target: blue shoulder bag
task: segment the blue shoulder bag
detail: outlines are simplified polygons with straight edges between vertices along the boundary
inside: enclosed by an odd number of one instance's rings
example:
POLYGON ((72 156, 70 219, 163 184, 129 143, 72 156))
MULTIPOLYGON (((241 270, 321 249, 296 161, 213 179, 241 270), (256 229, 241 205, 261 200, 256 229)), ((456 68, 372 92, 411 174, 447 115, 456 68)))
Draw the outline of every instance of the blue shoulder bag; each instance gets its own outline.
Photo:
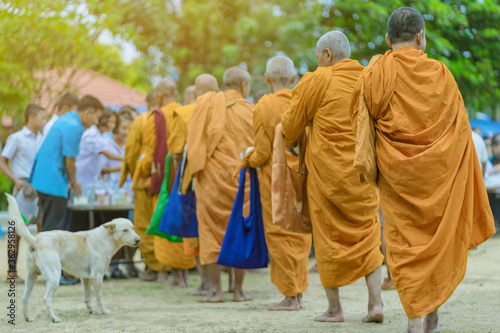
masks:
POLYGON ((246 169, 242 169, 240 173, 239 187, 223 241, 217 264, 242 269, 250 269, 267 267, 268 261, 268 251, 265 239, 258 179, 256 169, 249 168, 251 189, 250 190, 250 213, 248 217, 243 217, 243 210, 244 202, 246 169))
POLYGON ((189 238, 198 237, 198 223, 196 213, 196 199, 194 191, 190 191, 184 195, 182 193, 182 181, 186 165, 186 150, 183 155, 182 162, 178 169, 177 173, 168 202, 163 213, 158 229, 163 232, 172 235, 185 238, 189 238))

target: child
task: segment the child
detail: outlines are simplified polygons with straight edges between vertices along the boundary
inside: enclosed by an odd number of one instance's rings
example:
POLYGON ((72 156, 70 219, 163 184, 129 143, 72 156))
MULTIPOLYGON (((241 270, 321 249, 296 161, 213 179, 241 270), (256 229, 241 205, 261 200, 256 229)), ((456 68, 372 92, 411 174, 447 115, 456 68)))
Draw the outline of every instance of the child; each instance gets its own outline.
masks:
MULTIPOLYGON (((125 144, 133 118, 129 111, 127 110, 123 113, 121 109, 118 113, 118 121, 113 133, 114 133, 113 137, 106 139, 108 146, 108 150, 116 154, 125 155, 125 144)), ((126 278, 119 268, 117 261, 123 259, 127 260, 127 268, 128 272, 131 277, 138 277, 138 272, 132 261, 136 248, 126 246, 115 254, 110 266, 111 277, 120 279, 121 278, 126 278)), ((102 171, 103 177, 107 182, 107 183, 115 188, 118 188, 120 178, 121 162, 107 158, 102 171)), ((126 217, 130 218, 130 211, 125 215, 121 212, 108 212, 103 214, 106 221, 119 217, 126 217)), ((126 181, 131 183, 131 179, 129 177, 126 181)))
POLYGON ((80 152, 76 159, 76 178, 82 184, 82 189, 88 188, 86 187, 99 179, 102 169, 106 161, 106 158, 119 161, 123 160, 123 155, 109 151, 107 140, 103 137, 103 133, 107 132, 111 132, 115 129, 118 119, 117 115, 112 109, 105 108, 99 120, 98 124, 91 127, 85 131, 82 137, 80 145, 81 147, 80 152))
MULTIPOLYGON (((41 132, 46 122, 46 112, 41 106, 34 104, 29 104, 25 110, 25 121, 26 125, 19 131, 9 136, 0 158, 0 171, 6 175, 14 184, 13 194, 15 198, 19 192, 23 190, 28 191, 32 187, 27 181, 32 167, 37 150, 42 139, 41 132)), ((16 233, 15 244, 15 251, 13 261, 13 265, 9 265, 8 273, 6 280, 10 280, 12 274, 14 274, 16 283, 20 283, 24 281, 16 274, 17 261, 17 257, 19 246, 19 237, 16 233)), ((31 202, 31 206, 37 207, 39 199, 30 197, 27 202, 31 202)), ((24 195, 26 199, 26 192, 24 195)))

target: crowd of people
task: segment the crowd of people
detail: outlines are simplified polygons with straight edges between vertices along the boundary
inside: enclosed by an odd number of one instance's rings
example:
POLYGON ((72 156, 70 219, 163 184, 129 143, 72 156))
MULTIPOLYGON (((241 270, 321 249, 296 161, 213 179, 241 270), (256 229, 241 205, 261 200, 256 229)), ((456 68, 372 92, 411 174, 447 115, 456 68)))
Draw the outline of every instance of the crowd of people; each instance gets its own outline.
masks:
MULTIPOLYGON (((138 115, 129 108, 114 112, 105 108, 96 97, 65 94, 58 104, 58 111, 44 127, 46 112, 38 105, 29 105, 25 111, 26 127, 10 137, 2 153, 0 168, 14 183, 16 192, 33 188, 37 191, 44 231, 66 228, 68 187, 78 196, 94 181, 108 175, 120 187, 130 178, 134 197, 134 226, 142 240, 139 247, 147 269, 138 273, 141 279, 161 283, 168 281, 168 271, 172 271, 171 288, 187 288, 187 270, 197 267, 203 283, 191 293, 204 296, 198 301, 210 303, 224 301, 220 275, 222 267, 216 264, 238 189, 238 179, 233 177, 235 169, 245 167, 258 168, 265 236, 271 259, 271 281, 285 298, 280 303, 270 306, 268 310, 301 310, 303 293, 308 287, 308 256, 313 241, 319 275, 329 303, 327 311, 314 320, 326 322, 344 321, 339 289, 365 276, 368 292, 368 312, 362 321, 381 323, 384 318, 381 291, 382 269, 380 205, 384 219, 384 248, 389 272, 407 316, 409 332, 435 332, 439 330, 438 309, 447 300, 464 277, 468 250, 481 244, 495 232, 492 215, 463 100, 452 74, 441 62, 427 58, 424 18, 412 8, 402 7, 393 12, 389 19, 386 40, 391 50, 372 58, 367 68, 350 58, 350 45, 346 36, 338 31, 328 32, 319 39, 316 48, 318 69, 305 75, 292 90, 296 77, 293 61, 280 55, 268 61, 265 74, 271 93, 262 97, 256 105, 246 100, 250 93, 251 75, 237 66, 225 70, 221 92, 216 77, 206 73, 199 75, 184 95, 184 105, 179 104, 176 83, 170 79, 162 80, 147 97, 148 112, 138 115), (313 235, 290 232, 273 223, 273 146, 276 126, 280 123, 287 150, 296 153, 297 139, 306 132, 307 195, 313 235), (172 175, 179 168, 184 152, 187 162, 184 184, 194 184, 199 237, 176 242, 146 233, 157 204, 165 173, 166 154, 170 153, 172 175)), ((235 280, 230 286, 235 303, 252 299, 243 290, 245 269, 228 269, 235 280)))

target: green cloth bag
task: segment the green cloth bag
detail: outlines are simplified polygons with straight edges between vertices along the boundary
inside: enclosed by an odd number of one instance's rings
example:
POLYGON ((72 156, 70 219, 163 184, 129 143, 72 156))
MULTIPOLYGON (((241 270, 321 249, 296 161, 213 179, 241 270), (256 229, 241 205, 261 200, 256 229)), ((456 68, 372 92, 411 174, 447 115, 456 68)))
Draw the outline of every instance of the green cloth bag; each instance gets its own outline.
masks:
POLYGON ((148 228, 145 234, 158 236, 166 239, 171 242, 179 243, 183 242, 183 238, 167 234, 158 230, 161 219, 169 198, 169 194, 168 190, 169 184, 168 184, 170 176, 170 153, 168 153, 166 158, 165 169, 165 176, 160 191, 158 203, 148 228))

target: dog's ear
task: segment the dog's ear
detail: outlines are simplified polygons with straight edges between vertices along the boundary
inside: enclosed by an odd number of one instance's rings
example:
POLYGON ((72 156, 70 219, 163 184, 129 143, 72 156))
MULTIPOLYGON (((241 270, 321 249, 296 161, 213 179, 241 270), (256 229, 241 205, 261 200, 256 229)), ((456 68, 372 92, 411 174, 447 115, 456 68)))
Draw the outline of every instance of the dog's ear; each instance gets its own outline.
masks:
POLYGON ((111 234, 115 233, 116 230, 115 225, 116 224, 112 223, 110 224, 104 224, 103 227, 107 229, 111 234))

